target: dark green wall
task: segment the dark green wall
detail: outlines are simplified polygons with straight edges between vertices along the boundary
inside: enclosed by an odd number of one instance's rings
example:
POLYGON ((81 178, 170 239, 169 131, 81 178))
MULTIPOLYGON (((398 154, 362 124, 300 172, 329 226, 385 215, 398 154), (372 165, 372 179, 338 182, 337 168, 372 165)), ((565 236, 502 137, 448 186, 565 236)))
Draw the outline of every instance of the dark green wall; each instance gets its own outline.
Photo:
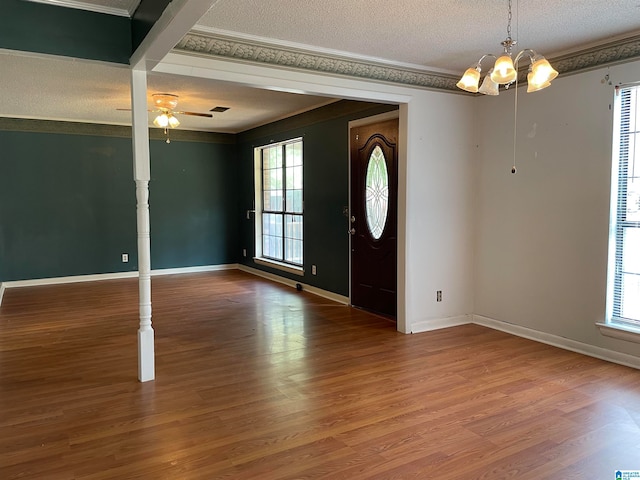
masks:
POLYGON ((235 144, 225 144, 182 142, 172 140, 171 145, 157 140, 151 143, 150 155, 152 160, 150 191, 150 215, 152 246, 152 265, 153 269, 237 263, 239 253, 237 248, 238 238, 237 197, 236 186, 238 181, 235 157, 235 144))
POLYGON ((0 28, 0 48, 49 54, 127 64, 132 53, 131 22, 129 18, 31 2, 23 0, 2 0, 2 28, 0 28))
MULTIPOLYGON (((136 200, 133 176, 131 139, 120 135, 129 133, 131 128, 17 120, 13 122, 3 120, 0 132, 0 281, 5 281, 137 270, 136 200), (41 131, 6 130, 8 123, 23 129, 32 126, 41 131), (121 262, 121 253, 130 253, 130 263, 121 262), (46 128, 60 133, 42 132, 46 128), (83 134, 68 133, 74 130, 83 134)), ((177 132, 168 146, 160 137, 151 141, 151 165, 150 200, 152 268, 172 268, 237 262, 237 212, 235 153, 234 136, 203 134, 207 141, 181 141, 177 132)))
MULTIPOLYGON (((398 108, 361 102, 341 101, 331 105, 236 135, 173 131, 171 144, 165 144, 160 131, 151 130, 150 155, 151 159, 150 207, 152 269, 243 263, 250 266, 346 296, 349 291, 348 220, 342 209, 348 205, 348 122, 398 108), (304 138, 304 277, 256 265, 252 259, 254 248, 253 218, 246 220, 246 211, 254 207, 254 147, 297 137, 304 138), (311 264, 317 265, 317 276, 311 275, 311 264), (242 258, 242 248, 247 248, 249 256, 242 258)), ((136 218, 130 128, 28 120, 0 119, 0 281, 6 281, 137 270, 136 218), (130 264, 121 263, 121 253, 130 253, 130 264)))
POLYGON ((348 122, 397 109, 397 106, 372 104, 345 100, 259 128, 242 133, 238 139, 243 182, 241 189, 239 218, 244 218, 241 227, 241 248, 247 248, 248 257, 240 260, 246 265, 345 296, 349 295, 349 252, 348 219, 343 213, 343 208, 349 204, 348 193, 349 152, 348 147, 348 122), (303 136, 304 160, 303 174, 304 204, 304 276, 289 274, 254 263, 252 259, 255 249, 253 220, 246 220, 246 210, 252 208, 254 199, 254 148, 259 146, 303 136), (311 275, 311 267, 314 263, 317 267, 317 276, 311 275))

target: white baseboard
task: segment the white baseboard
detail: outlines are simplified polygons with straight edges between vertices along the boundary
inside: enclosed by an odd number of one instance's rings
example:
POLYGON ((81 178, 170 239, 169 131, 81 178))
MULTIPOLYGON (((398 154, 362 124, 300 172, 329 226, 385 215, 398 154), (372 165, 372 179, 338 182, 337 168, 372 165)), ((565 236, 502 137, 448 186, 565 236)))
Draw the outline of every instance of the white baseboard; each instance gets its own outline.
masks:
POLYGON ((175 268, 152 270, 151 274, 152 276, 169 275, 180 274, 197 273, 206 272, 227 270, 238 269, 238 264, 224 264, 222 265, 211 265, 203 266, 187 267, 175 268))
POLYGON ((45 278, 13 281, 4 282, 3 285, 7 288, 15 288, 36 286, 51 285, 85 282, 89 282, 127 278, 133 278, 138 276, 138 271, 130 271, 128 272, 121 272, 102 274, 83 275, 62 277, 45 278))
MULTIPOLYGON (((24 287, 62 284, 131 278, 138 277, 138 271, 131 271, 127 272, 122 272, 102 274, 47 278, 15 281, 4 282, 0 284, 0 306, 2 303, 2 298, 6 289, 24 287)), ((175 268, 152 270, 151 275, 153 276, 183 274, 217 271, 223 270, 238 269, 274 281, 295 287, 298 282, 266 272, 239 264, 224 264, 222 265, 213 265, 175 268)), ((308 285, 302 284, 304 290, 314 294, 345 305, 349 305, 349 298, 344 296, 308 285)))
MULTIPOLYGON (((2 304, 2 299, 6 289, 13 288, 50 285, 98 281, 131 278, 135 278, 139 276, 139 271, 131 271, 127 272, 121 272, 111 273, 48 278, 12 281, 4 282, 0 284, 0 307, 2 304)), ((151 276, 206 272, 239 268, 237 264, 225 264, 223 265, 215 265, 175 268, 152 270, 151 276)))
POLYGON ((418 333, 441 329, 446 328, 463 325, 471 323, 471 315, 460 315, 458 316, 421 320, 411 324, 411 333, 418 333))
POLYGON ((473 323, 479 325, 498 330, 521 337, 536 341, 578 353, 608 361, 637 369, 640 369, 640 357, 635 356, 622 353, 587 344, 566 338, 501 321, 478 315, 473 315, 473 323))
POLYGON ((237 269, 258 276, 296 288, 296 284, 300 283, 305 291, 336 302, 346 305, 350 303, 349 298, 344 296, 308 285, 295 280, 293 280, 276 275, 241 264, 239 264, 237 269))

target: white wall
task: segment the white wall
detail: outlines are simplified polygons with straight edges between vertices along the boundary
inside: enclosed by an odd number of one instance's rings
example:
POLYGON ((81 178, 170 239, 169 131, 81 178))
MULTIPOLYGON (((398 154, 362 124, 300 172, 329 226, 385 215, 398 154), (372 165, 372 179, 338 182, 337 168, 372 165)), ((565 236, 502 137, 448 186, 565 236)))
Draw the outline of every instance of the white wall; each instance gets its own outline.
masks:
POLYGON ((640 356, 640 344, 604 337, 594 324, 605 320, 605 313, 612 137, 612 106, 615 83, 640 80, 640 61, 557 78, 549 89, 529 94, 520 88, 518 101, 517 158, 518 173, 512 176, 514 91, 501 93, 499 97, 478 98, 477 187, 475 233, 475 314, 611 351, 640 356), (612 85, 603 79, 608 73, 612 85))
POLYGON ((473 221, 475 172, 474 167, 474 118, 469 102, 477 99, 444 93, 423 92, 410 102, 408 135, 410 152, 408 168, 407 205, 407 316, 411 321, 411 331, 418 332, 470 321, 473 310, 473 244, 474 240, 473 221), (442 290, 442 302, 436 302, 437 290, 442 290))

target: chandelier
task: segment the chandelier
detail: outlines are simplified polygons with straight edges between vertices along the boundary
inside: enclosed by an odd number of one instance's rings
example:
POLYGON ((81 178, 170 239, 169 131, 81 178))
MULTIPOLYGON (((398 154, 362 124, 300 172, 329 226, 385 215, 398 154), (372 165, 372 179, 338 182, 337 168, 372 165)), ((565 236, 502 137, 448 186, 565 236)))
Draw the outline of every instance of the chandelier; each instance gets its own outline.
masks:
POLYGON ((518 62, 523 58, 529 58, 530 64, 527 79, 527 93, 534 92, 548 87, 553 79, 557 77, 558 73, 543 56, 530 49, 521 50, 512 60, 512 49, 518 42, 511 37, 512 5, 512 0, 508 0, 508 14, 507 37, 501 44, 504 50, 500 57, 490 54, 483 55, 476 64, 467 69, 456 86, 461 89, 471 93, 479 93, 487 95, 499 95, 499 85, 504 85, 506 89, 515 82, 517 88, 518 75, 517 70, 518 62), (486 74, 482 83, 479 87, 482 70, 481 65, 482 61, 489 57, 495 59, 494 65, 486 74))

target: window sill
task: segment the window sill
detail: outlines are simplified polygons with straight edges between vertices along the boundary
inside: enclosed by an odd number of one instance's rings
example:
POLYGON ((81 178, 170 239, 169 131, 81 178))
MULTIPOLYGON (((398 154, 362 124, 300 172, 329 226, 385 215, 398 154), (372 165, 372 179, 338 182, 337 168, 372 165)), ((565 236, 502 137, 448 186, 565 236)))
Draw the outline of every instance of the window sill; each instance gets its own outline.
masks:
POLYGON ((260 257, 254 257, 253 259, 255 263, 265 266, 284 271, 290 273, 302 276, 304 275, 304 269, 301 267, 296 267, 291 265, 260 257))
POLYGON ((635 343, 640 343, 640 329, 634 328, 630 326, 623 326, 619 324, 605 323, 596 323, 597 327, 599 328, 602 335, 635 343))

